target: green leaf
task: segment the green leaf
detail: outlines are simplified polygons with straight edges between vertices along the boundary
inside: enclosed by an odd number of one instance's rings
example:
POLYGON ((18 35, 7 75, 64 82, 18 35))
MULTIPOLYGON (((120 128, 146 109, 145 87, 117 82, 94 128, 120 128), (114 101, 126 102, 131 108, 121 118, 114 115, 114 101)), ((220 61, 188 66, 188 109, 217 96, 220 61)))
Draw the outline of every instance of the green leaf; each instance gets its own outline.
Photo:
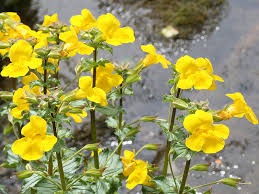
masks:
POLYGON ((65 144, 64 140, 63 140, 59 138, 58 139, 58 140, 56 144, 54 146, 52 150, 54 152, 60 152, 60 151, 64 146, 65 148, 65 144))
POLYGON ((171 95, 164 95, 163 97, 163 101, 167 101, 172 102, 174 106, 178 109, 182 110, 186 110, 188 107, 189 106, 188 103, 184 102, 186 101, 180 98, 176 98, 175 96, 171 95))
POLYGON ((183 130, 182 131, 182 127, 178 127, 177 125, 174 125, 174 129, 173 132, 170 132, 169 130, 169 126, 168 122, 161 121, 157 121, 157 123, 162 129, 168 140, 169 141, 183 141, 186 137, 186 136, 183 130))
POLYGON ((14 168, 16 167, 18 163, 20 163, 21 160, 19 156, 13 153, 11 149, 11 145, 9 144, 7 145, 6 145, 3 151, 5 156, 5 160, 6 158, 5 163, 6 161, 5 167, 8 168, 14 168))
MULTIPOLYGON (((37 194, 55 193, 56 192, 59 190, 56 185, 45 179, 43 179, 39 181, 33 188, 35 188, 37 190, 37 194)), ((53 179, 53 176, 51 179, 56 182, 59 183, 60 181, 57 176, 56 178, 54 177, 53 179)))
POLYGON ((116 119, 113 117, 108 117, 105 122, 106 122, 107 126, 111 128, 117 128, 118 126, 117 119, 116 119))
POLYGON ((11 125, 10 123, 4 128, 3 133, 5 135, 6 135, 12 132, 13 130, 13 125, 11 125))
MULTIPOLYGON (((158 176, 151 179, 153 180, 149 181, 152 182, 156 183, 156 190, 162 192, 166 194, 177 194, 175 185, 173 179, 162 176, 158 176)), ((179 189, 179 186, 178 187, 179 189)))
POLYGON ((0 184, 0 193, 7 194, 5 187, 5 186, 0 184))
POLYGON ((174 150, 173 155, 173 160, 176 160, 178 158, 186 158, 184 159, 189 160, 197 153, 193 151, 192 151, 188 148, 186 146, 184 142, 177 142, 172 145, 172 149, 174 150))
POLYGON ((202 194, 211 194, 212 190, 212 188, 209 189, 202 194))
POLYGON ((22 193, 26 192, 27 190, 33 187, 39 182, 44 179, 42 178, 43 177, 37 174, 34 174, 30 177, 25 179, 24 182, 23 186, 22 187, 22 193))
POLYGON ((108 116, 114 116, 118 115, 119 112, 126 113, 121 107, 115 107, 109 104, 106 106, 97 105, 96 110, 101 113, 108 116))
POLYGON ((32 88, 36 86, 43 87, 44 85, 44 83, 40 80, 34 80, 36 81, 31 81, 30 84, 30 88, 32 88))
POLYGON ((134 140, 135 134, 139 132, 139 126, 135 127, 129 126, 125 126, 127 127, 123 127, 122 129, 116 129, 114 133, 121 141, 126 135, 128 139, 134 140))
POLYGON ((107 192, 110 188, 109 182, 108 184, 106 181, 105 181, 101 179, 100 178, 97 182, 96 189, 96 194, 106 194, 107 192))

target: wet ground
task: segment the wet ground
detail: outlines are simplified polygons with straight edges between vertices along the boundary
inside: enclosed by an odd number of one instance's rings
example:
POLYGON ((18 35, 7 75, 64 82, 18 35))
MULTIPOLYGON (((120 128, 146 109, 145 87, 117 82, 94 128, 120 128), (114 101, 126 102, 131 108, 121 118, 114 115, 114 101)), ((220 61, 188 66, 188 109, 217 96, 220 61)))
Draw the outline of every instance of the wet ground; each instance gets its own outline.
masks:
MULTIPOLYGON (((40 15, 58 13, 60 20, 68 23, 70 17, 80 13, 81 9, 85 8, 90 9, 94 16, 110 12, 116 15, 123 25, 129 25, 134 29, 136 36, 136 41, 134 44, 121 46, 114 49, 114 53, 113 60, 117 62, 136 62, 139 58, 144 57, 144 53, 140 49, 140 45, 151 43, 155 45, 158 51, 163 54, 173 63, 180 57, 186 54, 196 57, 206 57, 210 59, 214 67, 215 74, 220 75, 225 80, 225 84, 217 83, 217 90, 213 92, 207 91, 196 91, 192 94, 191 98, 195 100, 204 100, 209 99, 211 108, 217 109, 232 101, 223 94, 230 93, 239 92, 243 93, 247 102, 253 109, 255 113, 259 116, 259 84, 259 0, 229 0, 227 5, 222 11, 223 17, 212 33, 208 33, 205 28, 203 32, 194 36, 193 40, 184 41, 167 39, 158 34, 159 30, 153 31, 153 26, 160 20, 147 17, 145 16, 154 10, 137 7, 137 2, 130 5, 125 5, 108 0, 93 1, 89 0, 79 0, 75 1, 63 0, 42 1, 40 3, 39 17, 44 18, 40 15)), ((259 193, 259 156, 258 152, 259 146, 259 127, 253 125, 244 118, 242 119, 232 119, 224 123, 230 128, 231 133, 224 150, 216 154, 210 155, 198 155, 192 160, 192 164, 211 162, 212 166, 209 173, 192 173, 187 182, 193 186, 213 181, 225 177, 238 177, 242 178, 244 182, 252 182, 252 185, 240 185, 237 190, 224 185, 220 185, 214 186, 213 193, 227 193, 231 194, 238 193, 242 194, 245 193, 254 194, 259 193)), ((143 74, 143 79, 139 85, 135 85, 136 95, 126 99, 126 108, 128 112, 127 119, 134 120, 141 116, 148 115, 158 115, 162 118, 167 118, 168 110, 168 103, 162 103, 162 95, 168 93, 169 89, 166 83, 170 74, 169 70, 162 69, 160 65, 153 65, 146 70, 143 74)), ((140 133, 137 136, 134 147, 138 148, 147 143, 161 143, 165 142, 164 136, 160 134, 160 130, 156 126, 149 124, 144 124, 140 133)), ((62 64, 61 71, 63 81, 66 82, 73 74, 74 63, 78 62, 78 58, 68 64, 62 64)), ((139 157, 152 163, 157 153, 149 151, 150 152, 143 152, 139 157)), ((180 174, 183 167, 182 160, 175 163, 175 171, 180 174)), ((105 145, 115 145, 114 137, 106 138, 105 145)), ((126 142, 125 148, 132 149, 131 142, 126 142)), ((131 193, 137 193, 137 188, 131 193)), ((1 172, 1 175, 6 175, 6 173, 1 172)), ((122 193, 127 193, 124 189, 122 193)))

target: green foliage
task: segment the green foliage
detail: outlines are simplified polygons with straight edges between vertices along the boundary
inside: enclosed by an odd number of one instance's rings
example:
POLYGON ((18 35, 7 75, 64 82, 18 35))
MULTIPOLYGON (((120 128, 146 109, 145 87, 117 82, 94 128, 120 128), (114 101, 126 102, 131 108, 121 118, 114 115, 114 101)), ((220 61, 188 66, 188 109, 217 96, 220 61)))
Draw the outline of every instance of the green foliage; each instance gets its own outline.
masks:
POLYGON ((173 153, 173 160, 175 160, 179 158, 186 158, 184 159, 189 160, 197 153, 193 151, 192 151, 188 148, 186 146, 184 142, 175 142, 177 143, 173 143, 172 148, 174 152, 173 153))

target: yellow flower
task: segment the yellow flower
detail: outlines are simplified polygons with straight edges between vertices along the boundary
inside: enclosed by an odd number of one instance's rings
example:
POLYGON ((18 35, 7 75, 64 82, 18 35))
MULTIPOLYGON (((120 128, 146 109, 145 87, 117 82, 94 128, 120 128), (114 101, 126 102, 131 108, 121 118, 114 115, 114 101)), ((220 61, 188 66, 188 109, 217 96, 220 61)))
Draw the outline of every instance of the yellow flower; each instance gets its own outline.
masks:
POLYGON ((213 118, 211 114, 207 112, 205 112, 201 110, 197 110, 194 114, 188 115, 184 120, 183 124, 186 130, 192 134, 187 138, 185 143, 188 148, 192 150, 197 152, 202 151, 209 154, 211 153, 215 153, 223 149, 225 144, 224 139, 227 139, 229 135, 229 130, 227 126, 221 124, 217 125, 213 125, 213 118))
POLYGON ((27 42, 24 40, 19 40, 11 47, 9 52, 9 56, 11 63, 6 66, 5 66, 1 72, 1 76, 6 77, 8 77, 7 76, 16 78, 17 77, 26 75, 29 70, 28 66, 32 69, 38 68, 42 64, 42 60, 40 58, 36 58, 36 54, 34 52, 33 54, 33 49, 31 45, 27 42))
POLYGON ((23 39, 27 39, 31 38, 34 32, 35 31, 32 31, 30 27, 24 24, 18 24, 20 25, 16 25, 14 29, 15 29, 15 31, 19 33, 21 35, 23 39))
POLYGON ((76 51, 77 52, 82 55, 87 54, 85 55, 90 55, 94 50, 95 49, 91 47, 86 45, 85 43, 79 41, 77 35, 76 30, 72 27, 70 27, 70 31, 65 32, 61 33, 60 34, 59 38, 66 43, 64 46, 64 50, 67 52, 69 57, 76 55, 76 51))
POLYGON ((76 92, 76 98, 79 99, 87 98, 89 100, 93 102, 99 103, 103 106, 105 106, 109 103, 107 103, 106 95, 105 91, 97 87, 94 87, 93 89, 92 85, 93 79, 89 76, 84 76, 79 79, 79 85, 80 89, 76 92))
POLYGON ((56 13, 51 16, 45 15, 44 17, 44 21, 42 25, 44 26, 48 26, 54 23, 57 23, 58 21, 58 14, 56 13))
POLYGON ((30 75, 26 76, 23 77, 21 81, 25 86, 22 88, 18 88, 20 89, 16 90, 13 96, 13 100, 14 104, 18 107, 13 108, 11 111, 11 113, 13 117, 18 119, 22 119, 23 117, 22 115, 23 111, 29 111, 29 104, 26 99, 27 96, 26 91, 31 93, 33 94, 40 95, 40 87, 38 86, 36 86, 30 89, 30 85, 29 87, 30 82, 37 80, 38 80, 38 78, 35 74, 31 72, 30 75))
POLYGON ((66 115, 72 117, 76 123, 81 123, 82 122, 82 118, 84 118, 88 115, 87 114, 83 109, 82 113, 78 114, 71 113, 67 112, 66 115))
POLYGON ((198 90, 203 89, 214 90, 216 89, 215 80, 217 80, 223 82, 225 81, 220 77, 212 74, 213 73, 213 69, 209 59, 205 58, 206 59, 200 58, 196 59, 196 60, 191 57, 186 55, 177 60, 176 67, 176 71, 180 73, 179 83, 178 81, 177 87, 183 89, 190 89, 193 87, 198 90))
POLYGON ((147 162, 140 160, 136 160, 136 166, 133 172, 129 175, 127 180, 125 181, 127 182, 126 187, 131 190, 139 184, 147 184, 147 182, 151 179, 148 175, 147 164, 147 162))
POLYGON ((47 152, 51 150, 57 141, 56 137, 52 135, 46 135, 47 129, 47 124, 45 120, 38 116, 31 116, 30 118, 30 122, 27 124, 22 128, 21 133, 24 137, 15 141, 11 148, 14 153, 21 156, 24 160, 36 160, 40 159, 43 155, 43 152, 47 152))
MULTIPOLYGON (((53 64, 53 65, 57 66, 56 69, 56 71, 59 71, 59 65, 58 67, 59 63, 59 60, 58 59, 48 58, 48 62, 53 64)), ((44 74, 44 70, 42 66, 40 67, 38 67, 37 70, 39 73, 44 74)), ((54 74, 57 73, 52 70, 49 70, 48 68, 47 72, 54 74)))
MULTIPOLYGON (((102 149, 100 148, 98 148, 98 155, 99 155, 101 151, 102 153, 102 149)), ((91 157, 94 157, 94 152, 92 152, 91 155, 91 157)))
POLYGON ((157 54, 156 51, 155 47, 153 45, 149 44, 147 45, 141 45, 141 49, 145 52, 149 53, 145 58, 143 61, 143 62, 145 66, 145 67, 149 66, 153 64, 160 63, 162 64, 163 68, 168 68, 168 65, 172 64, 167 60, 160 54, 157 54))
POLYGON ((116 18, 115 16, 110 13, 105 14, 107 15, 101 15, 97 20, 97 27, 102 33, 102 39, 107 43, 116 46, 120 45, 124 43, 133 43, 135 40, 134 32, 130 27, 126 27, 120 28, 120 23, 116 18))
POLYGON ((238 92, 237 93, 229 94, 225 94, 235 102, 227 108, 224 112, 228 115, 225 119, 230 119, 232 116, 241 118, 245 115, 248 121, 249 121, 254 124, 258 124, 258 120, 256 116, 250 106, 248 106, 242 94, 238 92))
POLYGON ((81 11, 81 15, 76 15, 71 17, 70 22, 74 27, 75 25, 76 30, 84 30, 82 31, 88 30, 94 27, 95 27, 96 23, 96 21, 92 14, 91 13, 88 9, 84 9, 81 11))
POLYGON ((124 157, 121 157, 122 162, 124 166, 123 176, 124 175, 126 177, 130 175, 135 169, 136 165, 135 158, 135 150, 133 150, 133 152, 126 150, 124 152, 124 157))
POLYGON ((114 65, 110 63, 106 63, 104 67, 102 66, 98 66, 96 70, 96 76, 97 74, 96 83, 96 87, 99 88, 100 88, 106 92, 104 93, 109 93, 112 89, 112 87, 116 87, 120 85, 121 84, 123 80, 122 76, 116 74, 112 74, 112 73, 114 69, 114 65))
POLYGON ((6 13, 9 17, 11 19, 17 22, 21 22, 21 20, 19 16, 16 12, 6 12, 6 13))

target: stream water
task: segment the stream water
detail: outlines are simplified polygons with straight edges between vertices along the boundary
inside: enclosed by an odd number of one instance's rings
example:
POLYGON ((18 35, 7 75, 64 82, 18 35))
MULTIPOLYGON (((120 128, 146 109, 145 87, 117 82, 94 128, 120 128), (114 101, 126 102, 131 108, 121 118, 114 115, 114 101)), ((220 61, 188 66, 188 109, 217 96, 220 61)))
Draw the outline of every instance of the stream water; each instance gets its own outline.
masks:
MULTIPOLYGON (((194 100, 209 100, 211 108, 216 109, 233 102, 224 94, 229 93, 242 92, 247 102, 253 109, 255 113, 259 116, 259 22, 259 0, 229 0, 222 19, 210 34, 204 31, 194 36, 193 40, 183 41, 172 41, 156 35, 152 39, 152 26, 159 22, 157 19, 148 18, 144 15, 152 10, 141 8, 136 8, 137 2, 126 6, 122 4, 107 0, 96 1, 90 0, 79 0, 75 1, 65 0, 41 0, 39 3, 39 18, 43 21, 43 15, 47 14, 50 15, 57 12, 60 20, 68 23, 71 16, 80 14, 81 9, 86 8, 90 10, 95 17, 110 12, 116 15, 123 25, 131 26, 134 30, 136 35, 136 42, 132 44, 115 47, 112 59, 118 63, 127 62, 133 63, 145 55, 140 48, 140 44, 146 44, 151 43, 155 45, 158 51, 166 56, 168 60, 175 63, 178 58, 186 54, 195 57, 206 57, 210 59, 213 65, 215 74, 221 76, 226 81, 223 83, 217 83, 217 90, 212 92, 210 91, 194 91, 190 97, 194 100)), ((187 182, 194 186, 217 180, 221 178, 234 177, 238 177, 242 178, 243 182, 252 182, 252 185, 242 185, 238 186, 237 190, 224 185, 214 186, 213 193, 227 193, 231 194, 238 193, 246 193, 253 194, 259 193, 259 127, 253 125, 244 118, 242 119, 232 119, 224 123, 230 128, 230 136, 226 143, 224 150, 216 154, 208 155, 198 155, 192 160, 192 164, 206 163, 211 161, 211 168, 209 173, 205 172, 192 173, 187 182)), ((135 91, 135 96, 126 98, 127 120, 135 120, 141 116, 150 115, 159 115, 160 118, 167 118, 169 108, 167 103, 162 103, 162 95, 169 92, 167 81, 170 75, 170 70, 162 69, 161 65, 156 65, 149 67, 143 74, 143 80, 134 87, 135 91)), ((147 143, 158 143, 163 144, 165 140, 158 127, 151 124, 143 124, 140 132, 137 136, 134 146, 137 149, 147 143)), ((73 75, 74 64, 80 59, 77 58, 67 63, 62 64, 61 73, 64 82, 70 79, 73 75)), ((150 162, 154 160, 156 152, 147 151, 142 153, 139 157, 150 162)), ((179 160, 174 166, 176 173, 180 175, 183 168, 183 161, 179 160)), ((108 138, 108 141, 104 142, 105 145, 114 145, 113 138, 108 138)), ((130 141, 123 148, 130 149, 134 149, 130 141)), ((138 187, 130 193, 137 193, 139 189, 138 187)), ((121 193, 128 193, 124 189, 121 193)))

